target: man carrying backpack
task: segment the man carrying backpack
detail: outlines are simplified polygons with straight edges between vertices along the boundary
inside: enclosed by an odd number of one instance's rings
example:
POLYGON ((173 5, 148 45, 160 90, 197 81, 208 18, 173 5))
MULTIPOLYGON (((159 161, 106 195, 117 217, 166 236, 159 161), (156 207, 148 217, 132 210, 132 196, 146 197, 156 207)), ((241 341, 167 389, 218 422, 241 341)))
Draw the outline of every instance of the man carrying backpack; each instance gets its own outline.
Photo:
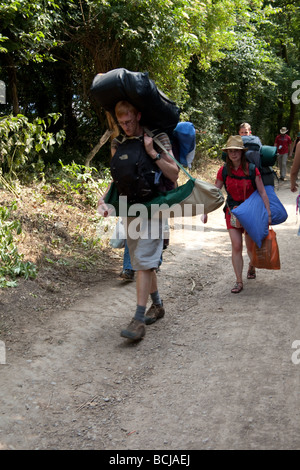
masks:
MULTIPOLYGON (((111 164, 111 173, 120 195, 126 196, 129 203, 141 203, 153 199, 157 190, 168 190, 173 188, 178 178, 178 168, 175 161, 166 153, 157 151, 154 146, 153 139, 146 134, 141 124, 141 113, 127 101, 119 101, 115 108, 115 113, 118 123, 124 134, 112 141, 111 150, 112 157, 111 164), (139 168, 141 169, 139 174, 135 174, 139 168)), ((145 334, 145 325, 153 323, 164 316, 165 312, 158 290, 156 272, 158 268, 163 247, 163 237, 164 221, 157 219, 143 219, 135 217, 127 217, 127 240, 132 266, 137 273, 136 289, 137 293, 137 301, 136 310, 132 319, 128 326, 121 331, 121 336, 134 341, 140 340, 145 334), (137 225, 138 222, 140 229, 138 238, 131 231, 131 227, 137 225), (151 295, 152 304, 146 313, 146 307, 149 295, 151 295)), ((172 147, 167 134, 161 133, 156 137, 161 141, 168 152, 172 153, 172 147)), ((104 201, 105 194, 99 201, 98 206, 99 213, 104 216, 108 216, 108 209, 104 201)))
POLYGON ((275 138, 275 142, 274 144, 277 148, 278 156, 278 160, 280 172, 280 180, 284 181, 286 174, 286 168, 288 156, 290 152, 290 148, 292 144, 292 141, 289 135, 287 134, 288 130, 285 126, 280 129, 280 134, 275 138))

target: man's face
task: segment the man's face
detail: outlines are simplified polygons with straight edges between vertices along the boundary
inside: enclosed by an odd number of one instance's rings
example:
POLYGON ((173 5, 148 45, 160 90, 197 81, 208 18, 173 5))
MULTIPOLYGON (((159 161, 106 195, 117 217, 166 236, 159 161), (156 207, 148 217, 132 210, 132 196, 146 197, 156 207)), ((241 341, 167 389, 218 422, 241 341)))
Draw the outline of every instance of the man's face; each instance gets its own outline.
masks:
POLYGON ((123 116, 117 116, 118 122, 122 129, 128 137, 137 136, 139 135, 140 131, 140 127, 139 122, 140 118, 140 114, 139 112, 136 116, 132 111, 127 112, 129 113, 123 114, 121 115, 123 116))
POLYGON ((250 133, 252 132, 248 129, 250 128, 244 127, 242 127, 239 131, 239 135, 244 136, 252 134, 250 133))

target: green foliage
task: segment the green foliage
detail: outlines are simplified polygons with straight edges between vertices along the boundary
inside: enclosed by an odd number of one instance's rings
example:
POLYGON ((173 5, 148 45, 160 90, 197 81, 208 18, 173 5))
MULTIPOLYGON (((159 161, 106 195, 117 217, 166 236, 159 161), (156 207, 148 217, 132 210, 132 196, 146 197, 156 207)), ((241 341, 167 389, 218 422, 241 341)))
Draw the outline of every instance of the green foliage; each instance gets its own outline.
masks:
POLYGON ((228 0, 209 2, 203 2, 199 0, 112 0, 108 1, 94 0, 81 1, 82 11, 81 19, 75 9, 72 14, 77 28, 70 28, 68 34, 81 51, 81 61, 80 66, 87 61, 92 62, 96 72, 103 72, 116 67, 125 67, 131 70, 147 70, 151 76, 165 93, 180 103, 185 102, 186 90, 186 82, 184 74, 192 57, 196 54, 203 69, 209 67, 211 61, 219 58, 222 54, 221 49, 231 46, 234 42, 234 33, 231 29, 235 22, 235 3, 228 0))
POLYGON ((84 195, 86 199, 86 203, 93 207, 96 207, 99 197, 107 188, 110 178, 110 174, 108 169, 103 169, 100 174, 96 168, 88 168, 84 165, 80 165, 74 162, 68 165, 64 165, 60 159, 61 171, 55 177, 56 185, 62 195, 64 195, 65 199, 70 202, 73 200, 75 195, 84 195))
POLYGON ((22 231, 20 220, 10 220, 12 212, 17 209, 16 202, 10 208, 6 207, 0 207, 0 288, 7 287, 12 287, 16 286, 16 277, 23 277, 26 279, 36 277, 36 267, 32 263, 24 261, 23 255, 18 253, 18 250, 14 240, 14 234, 20 235, 22 231))
POLYGON ((0 118, 0 159, 4 176, 10 177, 14 176, 23 177, 29 171, 34 172, 36 175, 41 173, 44 169, 43 154, 53 151, 55 144, 61 145, 65 137, 65 131, 61 130, 55 133, 46 131, 48 127, 55 124, 59 118, 60 114, 49 114, 46 119, 38 118, 34 119, 32 123, 23 115, 12 116, 12 115, 0 118))
POLYGON ((8 54, 13 54, 17 62, 28 63, 32 61, 40 62, 53 59, 46 52, 49 48, 57 45, 57 41, 52 33, 53 25, 61 22, 61 17, 58 13, 58 6, 54 0, 41 1, 41 0, 8 0, 0 2, 1 36, 0 34, 1 44, 1 52, 8 54))
POLYGON ((273 145, 274 139, 278 131, 278 126, 287 125, 290 111, 291 85, 297 77, 297 72, 296 68, 289 66, 279 56, 274 56, 274 52, 270 46, 263 37, 259 38, 254 37, 251 31, 247 33, 236 28, 236 45, 231 51, 224 51, 224 58, 212 64, 209 70, 199 70, 198 64, 196 60, 190 65, 187 75, 190 86, 189 93, 191 98, 186 106, 190 113, 191 119, 200 130, 199 139, 202 148, 206 148, 206 153, 214 154, 214 148, 227 139, 228 135, 237 133, 241 122, 250 122, 254 134, 259 135, 263 142, 268 145, 273 145), (278 125, 278 115, 281 118, 278 125))

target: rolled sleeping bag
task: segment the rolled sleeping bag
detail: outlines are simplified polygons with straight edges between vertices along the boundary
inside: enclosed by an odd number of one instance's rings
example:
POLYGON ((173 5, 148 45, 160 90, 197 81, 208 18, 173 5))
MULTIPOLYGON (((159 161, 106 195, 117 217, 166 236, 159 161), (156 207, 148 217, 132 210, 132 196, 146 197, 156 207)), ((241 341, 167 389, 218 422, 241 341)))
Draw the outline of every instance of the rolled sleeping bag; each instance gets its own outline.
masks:
POLYGON ((90 90, 92 96, 98 104, 111 114, 116 121, 114 110, 117 102, 124 100, 129 102, 142 113, 141 124, 152 129, 159 129, 171 132, 176 126, 179 120, 180 110, 175 103, 171 100, 161 91, 157 87, 154 81, 150 79, 147 72, 131 72, 124 68, 118 68, 104 73, 100 73, 95 76, 90 90))
MULTIPOLYGON (((268 234, 268 214, 263 201, 257 189, 250 197, 232 211, 249 235, 255 242, 260 249, 263 240, 268 234)), ((269 200, 272 219, 271 224, 276 225, 283 223, 287 219, 288 215, 283 205, 276 194, 273 186, 269 185, 265 187, 269 200)))

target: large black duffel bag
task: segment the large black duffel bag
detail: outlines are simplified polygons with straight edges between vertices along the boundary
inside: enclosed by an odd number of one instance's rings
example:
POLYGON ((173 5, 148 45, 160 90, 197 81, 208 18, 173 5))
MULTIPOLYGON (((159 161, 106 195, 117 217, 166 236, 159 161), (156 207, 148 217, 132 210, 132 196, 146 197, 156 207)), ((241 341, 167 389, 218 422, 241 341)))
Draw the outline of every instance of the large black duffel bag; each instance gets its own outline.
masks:
POLYGON ((97 103, 107 111, 115 118, 114 108, 118 101, 125 100, 129 102, 139 110, 142 114, 141 124, 152 129, 161 129, 170 132, 175 128, 179 120, 180 111, 176 104, 158 89, 154 81, 150 79, 147 72, 133 72, 129 71, 124 68, 118 68, 103 74, 97 74, 94 79, 91 88, 91 94, 97 103))

